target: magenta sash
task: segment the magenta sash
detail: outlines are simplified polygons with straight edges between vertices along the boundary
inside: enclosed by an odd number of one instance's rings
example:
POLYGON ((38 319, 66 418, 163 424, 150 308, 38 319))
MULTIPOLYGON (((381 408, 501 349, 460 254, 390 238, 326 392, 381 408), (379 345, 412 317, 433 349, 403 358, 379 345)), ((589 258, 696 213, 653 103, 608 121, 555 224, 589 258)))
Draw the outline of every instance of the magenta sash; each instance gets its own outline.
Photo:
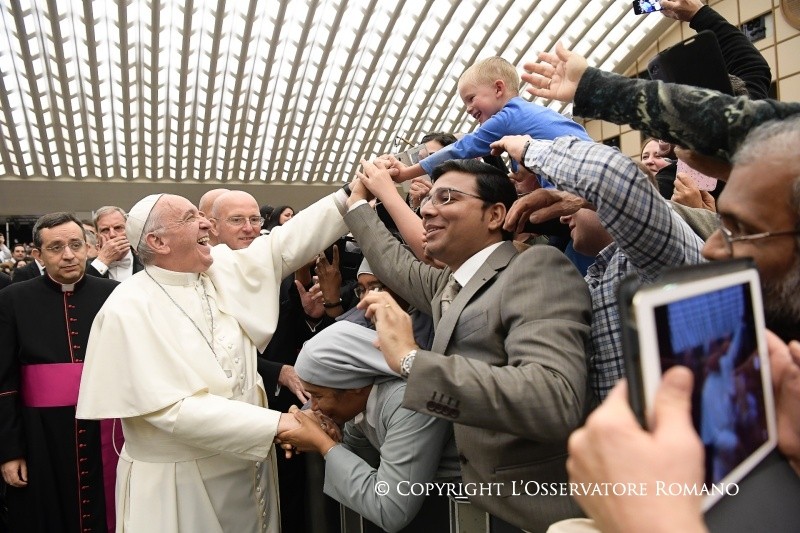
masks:
POLYGON ((83 363, 54 363, 50 364, 21 365, 21 395, 23 404, 28 407, 53 407, 76 406, 83 367, 83 363))

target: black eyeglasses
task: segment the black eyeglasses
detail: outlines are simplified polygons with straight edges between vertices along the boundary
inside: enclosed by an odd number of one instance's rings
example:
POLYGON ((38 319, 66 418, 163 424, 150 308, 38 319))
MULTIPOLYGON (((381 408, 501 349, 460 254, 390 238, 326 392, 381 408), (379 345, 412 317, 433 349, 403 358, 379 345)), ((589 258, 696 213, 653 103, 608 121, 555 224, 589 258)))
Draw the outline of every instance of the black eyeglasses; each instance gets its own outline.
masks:
POLYGON ((454 199, 451 193, 455 193, 483 200, 480 196, 449 187, 442 187, 431 191, 429 194, 422 198, 420 205, 420 209, 429 202, 434 206, 446 205, 454 199))
POLYGON ((769 232, 763 232, 746 235, 734 235, 732 231, 725 226, 721 217, 718 213, 716 216, 719 229, 724 241, 728 255, 732 257, 733 255, 733 243, 741 241, 751 241, 780 236, 800 235, 800 229, 769 232))

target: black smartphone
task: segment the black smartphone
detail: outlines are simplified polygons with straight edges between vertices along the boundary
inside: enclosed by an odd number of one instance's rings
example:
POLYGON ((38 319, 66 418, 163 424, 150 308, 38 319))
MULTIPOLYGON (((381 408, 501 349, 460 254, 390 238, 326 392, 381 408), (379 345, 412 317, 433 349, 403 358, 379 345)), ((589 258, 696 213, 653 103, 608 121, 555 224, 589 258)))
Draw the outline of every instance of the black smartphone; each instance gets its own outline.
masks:
POLYGON ((634 13, 637 15, 641 15, 659 11, 663 9, 659 0, 634 0, 632 3, 634 13))

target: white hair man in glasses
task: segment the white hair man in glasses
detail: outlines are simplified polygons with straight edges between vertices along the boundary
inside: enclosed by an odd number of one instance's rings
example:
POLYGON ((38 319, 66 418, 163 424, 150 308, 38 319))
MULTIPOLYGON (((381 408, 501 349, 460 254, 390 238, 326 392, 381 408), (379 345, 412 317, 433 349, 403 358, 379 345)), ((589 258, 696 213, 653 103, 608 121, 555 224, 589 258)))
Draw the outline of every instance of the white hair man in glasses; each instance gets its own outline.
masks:
POLYGON ((92 331, 79 399, 78 417, 93 419, 109 417, 110 412, 121 418, 127 441, 120 457, 117 487, 118 531, 161 531, 248 532, 280 530, 273 440, 277 432, 297 426, 293 416, 267 409, 267 398, 256 366, 256 351, 263 351, 275 331, 278 315, 280 281, 346 232, 342 217, 347 194, 340 190, 309 206, 290 222, 239 250, 207 245, 211 223, 185 198, 173 195, 151 195, 139 201, 129 212, 126 232, 146 268, 125 282, 99 313, 92 331))
POLYGON ((32 228, 38 259, 44 264, 46 275, 15 284, 0 292, 0 459, 3 478, 7 485, 9 530, 39 533, 65 531, 108 531, 114 528, 114 480, 117 458, 112 445, 112 437, 118 438, 117 447, 121 446, 122 429, 112 421, 75 420, 75 411, 79 385, 92 321, 118 282, 85 275, 87 248, 84 229, 80 220, 70 213, 59 212, 41 216, 32 228))

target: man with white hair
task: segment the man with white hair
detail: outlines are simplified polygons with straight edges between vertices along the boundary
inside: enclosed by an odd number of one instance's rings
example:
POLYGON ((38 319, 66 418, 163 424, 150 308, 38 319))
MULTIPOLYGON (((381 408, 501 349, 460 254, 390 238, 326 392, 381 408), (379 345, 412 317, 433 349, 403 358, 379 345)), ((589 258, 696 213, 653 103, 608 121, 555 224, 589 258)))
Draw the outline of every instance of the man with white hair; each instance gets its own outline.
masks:
POLYGON ((275 329, 278 313, 278 287, 281 280, 347 231, 342 219, 347 194, 340 190, 308 207, 296 218, 241 250, 208 246, 211 223, 185 198, 172 195, 148 195, 130 210, 125 231, 146 269, 126 281, 101 310, 93 325, 80 392, 77 417, 90 419, 120 417, 127 440, 119 461, 117 488, 118 531, 175 531, 236 532, 278 531, 279 517, 273 441, 277 432, 296 426, 294 417, 269 410, 261 378, 256 373, 256 352, 265 348, 275 329))
POLYGON ((95 212, 93 219, 99 240, 100 248, 96 258, 90 263, 87 269, 87 274, 119 281, 124 281, 142 269, 142 265, 135 256, 125 232, 125 228, 127 215, 123 209, 116 206, 103 206, 95 212))

